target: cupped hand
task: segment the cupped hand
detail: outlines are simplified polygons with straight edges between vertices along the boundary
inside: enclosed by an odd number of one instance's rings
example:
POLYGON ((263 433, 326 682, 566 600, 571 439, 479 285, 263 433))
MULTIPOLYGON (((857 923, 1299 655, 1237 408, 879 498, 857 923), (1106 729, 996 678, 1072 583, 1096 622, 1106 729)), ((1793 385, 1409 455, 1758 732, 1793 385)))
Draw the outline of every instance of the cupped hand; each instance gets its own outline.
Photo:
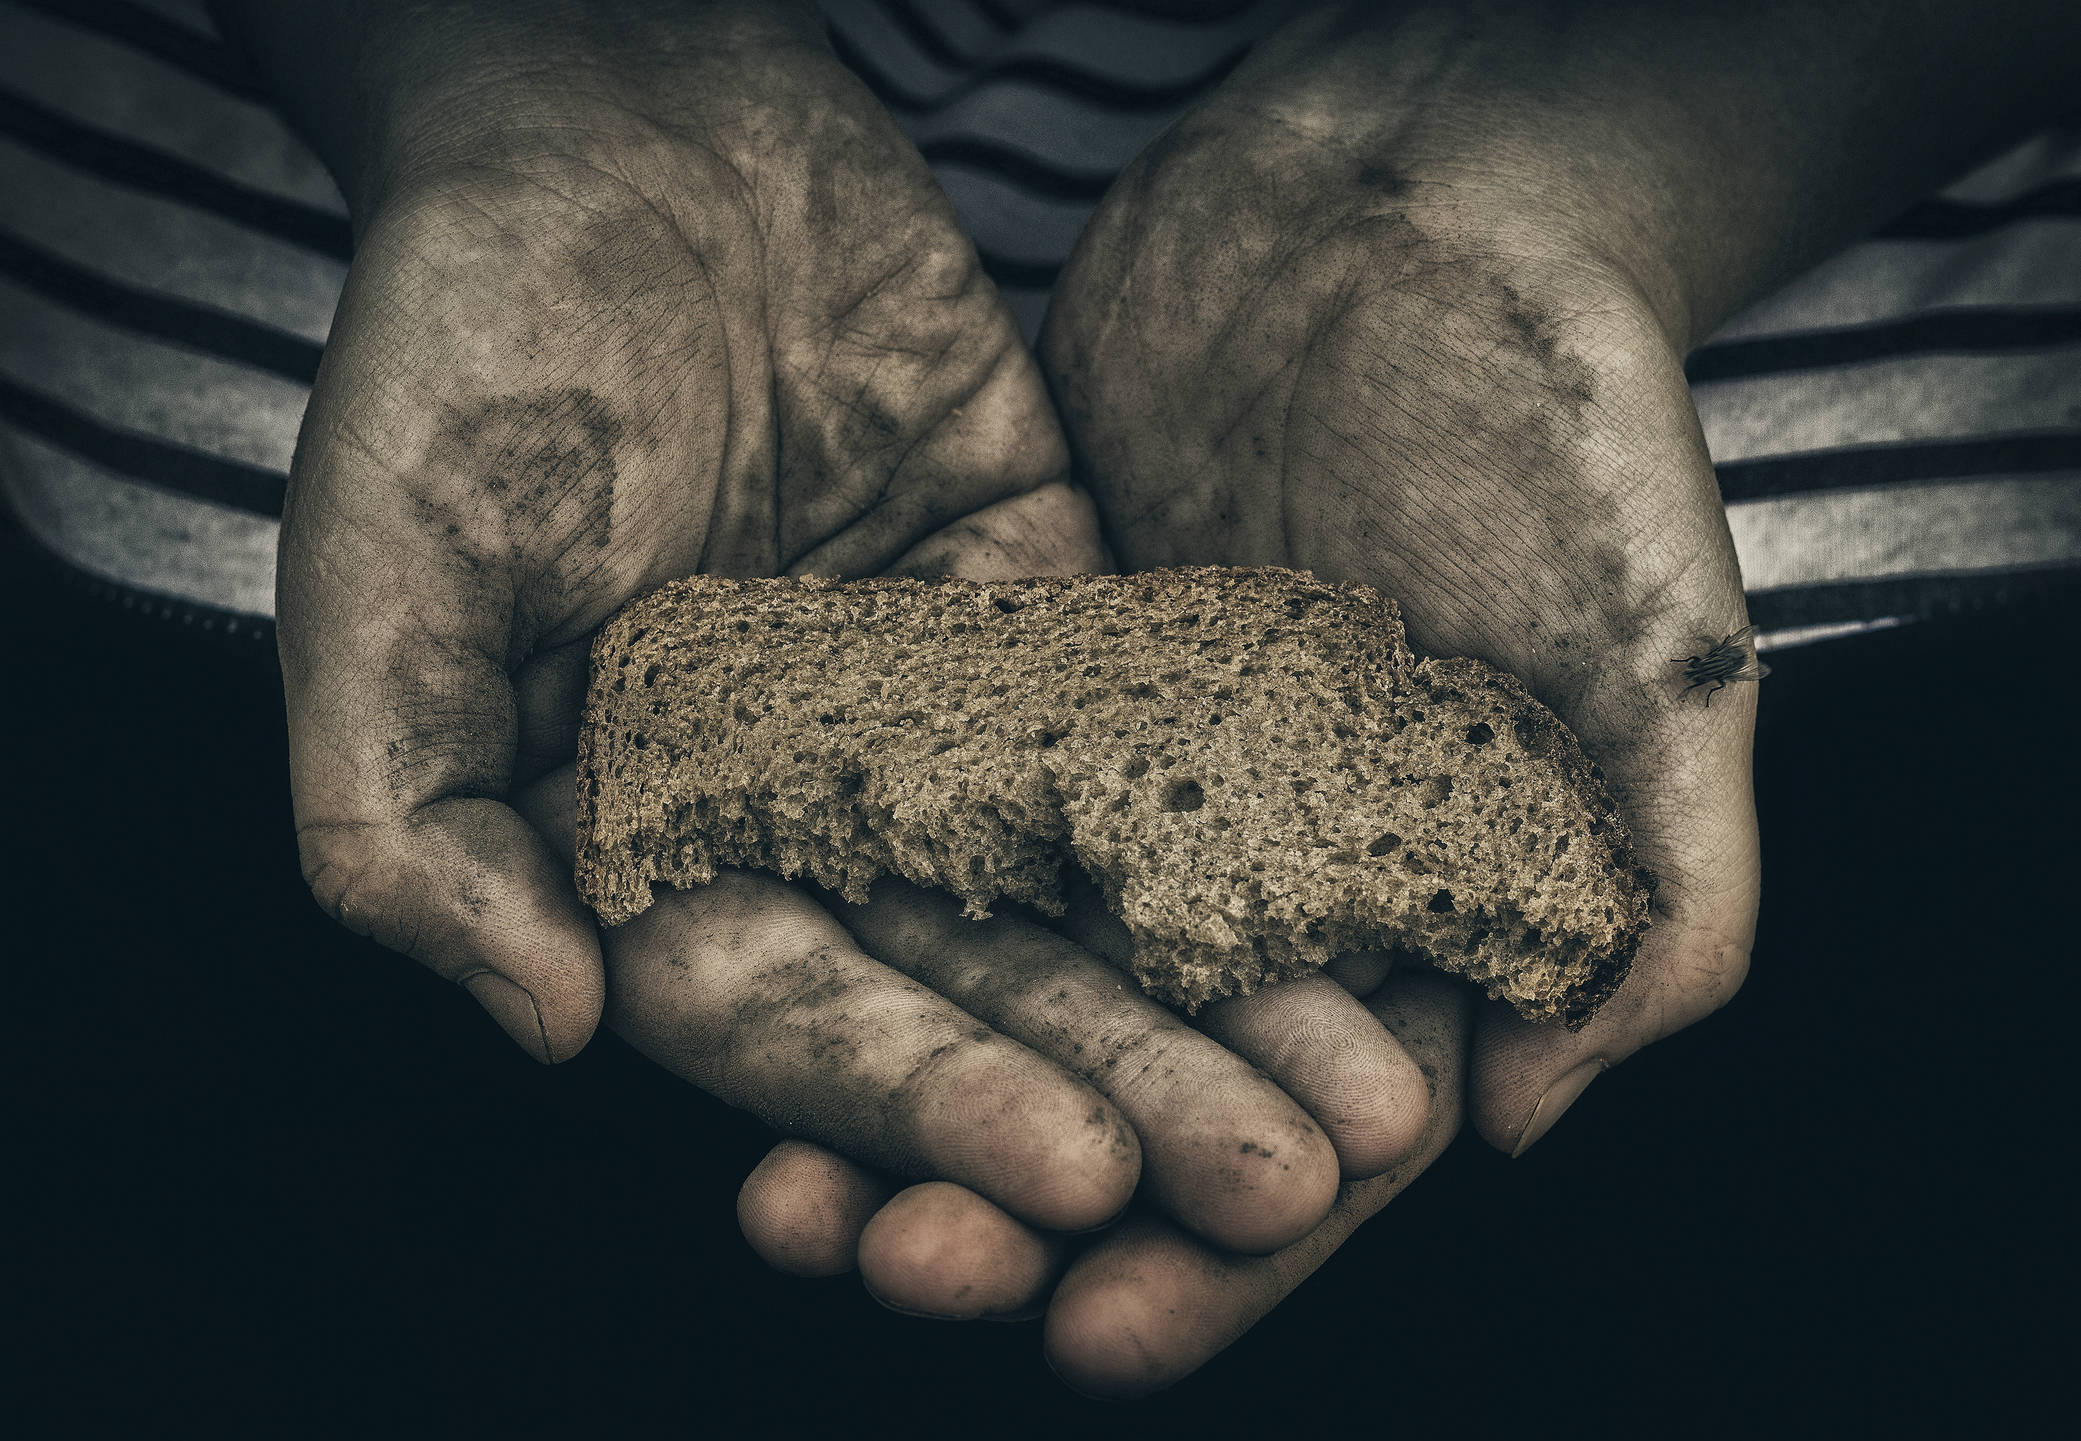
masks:
MULTIPOLYGON (((833 1275, 856 1264, 872 1294, 897 1310, 949 1320, 1046 1318, 1042 1340, 1048 1364, 1073 1388, 1106 1399, 1128 1399, 1170 1386, 1214 1358, 1290 1294, 1361 1224, 1402 1193, 1445 1148, 1459 1128, 1471 1001, 1463 989, 1425 970, 1404 968, 1364 1001, 1370 1023, 1412 1059, 1426 1080, 1425 1106, 1412 1116, 1421 1126, 1392 1165, 1345 1181, 1320 1223, 1274 1251, 1250 1255, 1210 1240, 1143 1205, 1096 1237, 1049 1235, 974 1188, 946 1182, 916 1184, 893 1194, 881 1177, 824 1147, 799 1140, 783 1141, 749 1176, 740 1195, 739 1218, 749 1243, 772 1265, 798 1274, 833 1275)), ((1341 1037, 1312 1025, 1282 1055, 1273 1076, 1291 1088, 1294 1077, 1336 1077, 1319 1059, 1338 1050, 1341 1037)), ((1221 1003, 1231 1032, 1278 1035, 1282 1028, 1255 1008, 1255 996, 1221 1003)), ((1259 993, 1297 992, 1304 983, 1289 982, 1259 993)))
MULTIPOLYGON (((1374 1008, 1425 1066, 1436 1092, 1427 1130, 1400 1165, 1346 1193, 1317 1230, 1271 1256, 1246 1261, 1157 1221, 1131 1221, 1080 1255, 953 1186, 913 1188, 866 1220, 821 1200, 863 1183, 826 1154, 778 1151, 747 1183, 743 1209, 752 1243, 776 1261, 792 1245, 842 1251, 852 1236, 870 1285, 908 1284, 917 1308, 949 1314, 957 1298, 985 1293, 999 1310, 1046 1303, 1049 1358, 1073 1384, 1108 1395, 1133 1395, 1178 1379, 1233 1340, 1443 1149, 1465 1104, 1490 1143, 1522 1152, 1602 1070, 1724 1003, 1745 975, 1758 900, 1758 848, 1750 775, 1754 691, 1732 689, 1708 711, 1670 660, 1741 627, 1744 596, 1724 515, 1682 375, 1678 331, 1598 227, 1629 220, 1582 204, 1582 173, 1626 160, 1561 154, 1525 126, 1524 97, 1482 89, 1495 57, 1464 54, 1465 31, 1415 18, 1412 32, 1379 50, 1352 26, 1305 19, 1263 46, 1214 97, 1137 161, 1100 206, 1060 284, 1043 338, 1042 361, 1109 544, 1124 567, 1193 563, 1288 565, 1371 585, 1400 602, 1413 644, 1432 655, 1472 655, 1516 673, 1580 736, 1629 821, 1640 858, 1660 874, 1650 930, 1624 987, 1580 1033, 1531 1026, 1497 1004, 1479 1008, 1470 1045, 1459 1019, 1465 994, 1435 977, 1398 971, 1374 1008)), ((1379 963, 1351 957, 1335 970, 1359 991, 1379 983, 1379 963)), ((1282 987, 1231 1005, 1261 1007, 1282 987)))
MULTIPOLYGON (((866 908, 838 907, 773 878, 733 872, 602 938, 571 887, 569 772, 592 632, 621 602, 686 572, 1015 575, 1104 568, 1087 498, 1066 483, 1067 455, 1034 361, 915 151, 813 34, 754 26, 599 68, 570 64, 460 87, 452 124, 421 121, 356 204, 362 241, 305 428, 284 525, 279 607, 299 839, 314 892, 337 917, 461 983, 538 1059, 563 1059, 583 1045, 602 1014, 644 1052, 711 1092, 892 1176, 957 1184, 1042 1234, 1102 1224, 1141 1186, 1181 1224, 1230 1248, 1267 1251, 1309 1231, 1331 1207, 1341 1169, 1387 1166, 1413 1137, 1425 1111, 1420 1074, 1369 1014, 1334 986, 1315 989, 1305 1028, 1331 1043, 1325 1059, 1287 1067, 1185 1027, 1062 937, 1010 918, 979 928, 937 899, 889 886, 866 908)), ((855 1186, 832 1204, 859 1209, 871 1193, 855 1186)))
POLYGON ((602 1004, 599 941, 565 867, 507 803, 515 787, 572 755, 591 634, 620 603, 688 572, 853 574, 985 564, 1040 573, 1090 568, 1101 559, 1028 349, 916 152, 811 31, 772 22, 682 38, 684 52, 457 82, 453 113, 423 119, 373 177, 356 213, 361 240, 305 423, 284 519, 278 597, 296 820, 306 877, 332 915, 466 986, 525 1048, 544 1061, 571 1056, 591 1034, 602 1004))
MULTIPOLYGON (((776 1185, 747 1187, 744 1228, 768 1260, 804 1275, 850 1270, 863 1229, 879 1235, 889 1264, 862 1266, 879 1296, 900 1308, 945 1314, 988 1315, 1008 1288, 1000 1273, 1017 1259, 991 1253, 989 1274, 909 1265, 918 1256, 961 1252, 980 1209, 999 1225, 993 1235, 1023 1255, 1059 1255, 1065 1236, 1115 1220, 1134 1193, 1185 1231, 1236 1252, 1272 1252, 1311 1232, 1334 1205, 1341 1173, 1373 1176, 1410 1152, 1428 1124, 1427 1086, 1415 1062, 1353 997, 1329 982, 1286 987, 1277 1004, 1193 1028, 1140 992, 1120 968, 1056 930, 1011 914, 972 922, 954 898, 885 880, 865 905, 830 902, 763 873, 725 869, 709 887, 663 892, 637 920, 605 932, 608 1026, 667 1070, 791 1134, 763 1169, 776 1185), (957 1194, 974 1206, 938 1212, 914 1205, 916 1195, 957 1194), (887 1207, 885 1179, 920 1182, 887 1207)), ((515 803, 570 864, 576 831, 573 771, 565 766, 525 788, 515 803)), ((1094 929, 1110 921, 1092 898, 1079 912, 1094 929)))
POLYGON ((1607 237, 1631 218, 1583 203, 1583 170, 1623 169, 1629 157, 1561 154, 1525 123, 1525 97, 1469 82, 1487 60, 1441 41, 1435 66, 1411 36, 1376 51, 1344 30, 1304 24, 1260 52, 1216 97, 1138 160, 1100 207, 1065 275, 1043 339, 1043 362, 1108 541, 1126 568, 1193 562, 1288 565, 1371 585, 1397 601, 1420 653, 1473 656, 1515 673, 1576 732, 1629 821, 1640 861, 1659 874, 1650 927, 1626 983, 1580 1033, 1532 1025, 1499 1004, 1482 1009, 1472 1054, 1468 1107, 1480 1133, 1507 1152, 1531 1146, 1598 1073, 1725 1003, 1745 976, 1759 898, 1758 843, 1750 770, 1755 688, 1730 688, 1709 710, 1672 663, 1744 624, 1744 595, 1724 511, 1681 369, 1680 343, 1607 237))

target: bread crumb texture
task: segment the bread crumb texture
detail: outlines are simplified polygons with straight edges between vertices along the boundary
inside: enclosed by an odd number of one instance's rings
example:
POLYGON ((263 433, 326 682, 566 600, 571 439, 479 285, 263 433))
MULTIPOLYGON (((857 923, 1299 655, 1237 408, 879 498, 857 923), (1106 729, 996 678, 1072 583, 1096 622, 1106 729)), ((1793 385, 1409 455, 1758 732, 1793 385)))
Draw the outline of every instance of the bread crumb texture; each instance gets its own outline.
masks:
POLYGON ((1415 659, 1394 604, 1370 589, 1277 569, 1189 569, 1009 582, 689 578, 632 601, 597 637, 579 759, 579 887, 606 924, 625 923, 650 905, 652 884, 703 885, 723 866, 755 867, 813 881, 858 903, 885 873, 955 892, 977 918, 1001 898, 1060 914, 1062 865, 1073 860, 1092 876, 1134 939, 1133 970, 1145 989, 1187 1009, 1312 969, 1346 949, 1393 946, 1474 981, 1531 1019, 1580 1026, 1619 985, 1646 925, 1653 875, 1636 864, 1615 806, 1571 733, 1513 678, 1473 659, 1415 659))

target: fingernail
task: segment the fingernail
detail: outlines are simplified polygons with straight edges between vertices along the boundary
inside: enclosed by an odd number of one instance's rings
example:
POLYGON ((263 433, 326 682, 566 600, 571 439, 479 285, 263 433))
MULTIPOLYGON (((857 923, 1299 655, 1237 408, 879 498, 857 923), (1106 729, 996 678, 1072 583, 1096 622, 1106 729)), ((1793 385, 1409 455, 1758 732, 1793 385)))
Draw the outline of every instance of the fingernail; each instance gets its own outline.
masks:
POLYGON ((863 1288, 874 1301, 885 1309, 907 1317, 931 1321, 957 1322, 965 1318, 957 1316, 918 1309, 896 1303, 883 1296, 862 1277, 863 1288))
POLYGON ((978 1319, 998 1323, 1022 1323, 1039 1319, 1046 1314, 1046 1304, 1036 1304, 1018 1308, 1007 1312, 986 1314, 978 1319))
POLYGON ((529 991, 495 972, 484 969, 464 979, 462 984, 472 997, 517 1043, 537 1060, 547 1064, 553 1060, 538 1006, 529 991))
POLYGON ((1511 1155, 1513 1160, 1521 1156, 1546 1134, 1558 1120, 1576 1101, 1594 1080, 1608 1068, 1608 1063, 1600 1057, 1583 1062, 1551 1085, 1541 1097, 1518 1139, 1511 1155))
POLYGON ((1078 1237, 1092 1235, 1116 1226, 1134 1206, 1133 1196, 1118 1210, 1105 1220, 1092 1226, 1082 1228, 1062 1230, 1058 1234, 1066 1236, 1078 1237))
POLYGON ((1047 1367, 1061 1385, 1074 1394, 1083 1399, 1111 1407, 1125 1406, 1126 1398, 1102 1395, 1082 1388, 1068 1379, 1044 1349, 1042 1358, 1047 1367))

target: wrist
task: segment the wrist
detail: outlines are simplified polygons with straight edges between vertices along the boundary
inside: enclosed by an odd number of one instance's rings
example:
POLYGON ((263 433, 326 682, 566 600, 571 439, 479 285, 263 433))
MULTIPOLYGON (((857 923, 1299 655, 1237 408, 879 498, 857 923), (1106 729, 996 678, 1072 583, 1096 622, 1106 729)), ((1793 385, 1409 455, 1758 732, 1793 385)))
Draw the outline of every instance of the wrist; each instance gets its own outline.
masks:
POLYGON ((706 3, 669 3, 665 0, 466 0, 431 6, 420 0, 353 0, 335 7, 281 7, 272 0, 213 0, 226 31, 250 51, 265 80, 329 165, 360 224, 384 194, 445 171, 482 169, 550 151, 586 158, 697 126, 700 110, 727 107, 729 94, 761 100, 755 77, 810 54, 828 54, 814 5, 800 0, 710 0, 706 3))
POLYGON ((1493 0, 1478 7, 1421 3, 1391 6, 1343 1, 1312 8, 1265 41, 1216 99, 1255 109, 1290 130, 1313 130, 1327 149, 1410 182, 1403 197, 1442 224, 1454 216, 1515 250, 1546 244, 1615 269, 1648 300, 1671 344, 1681 353, 1740 304, 1873 226, 1985 154, 2070 105, 2070 55, 2081 40, 2081 10, 2064 0, 2007 0, 1991 18, 1984 4, 1935 0, 1903 8, 1889 0, 1850 0, 1820 8, 1795 0, 1742 0, 1671 8, 1651 0, 1493 0))
POLYGON ((1693 302, 1688 278, 1633 196, 1656 189, 1656 168, 1670 159, 1640 142, 1591 137, 1591 120, 1541 75, 1535 30, 1546 4, 1525 0, 1500 22, 1492 5, 1477 24, 1458 6, 1406 6, 1384 19, 1367 6, 1320 5, 1276 32, 1128 178, 1141 204, 1166 209, 1197 193, 1223 194, 1228 221, 1264 238, 1269 253, 1278 238, 1338 230, 1367 235, 1374 266, 1413 265, 1426 272, 1472 267, 1588 311, 1635 310, 1674 341, 1689 328, 1693 302))

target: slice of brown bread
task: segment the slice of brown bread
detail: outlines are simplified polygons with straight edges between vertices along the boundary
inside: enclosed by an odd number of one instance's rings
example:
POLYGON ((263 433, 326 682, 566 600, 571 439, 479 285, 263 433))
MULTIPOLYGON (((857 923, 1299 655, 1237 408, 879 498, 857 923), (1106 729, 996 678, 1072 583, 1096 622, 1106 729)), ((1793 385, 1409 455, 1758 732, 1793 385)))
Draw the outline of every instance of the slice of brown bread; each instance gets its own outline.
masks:
POLYGON ((1000 583, 690 578, 627 605, 599 634, 579 758, 579 887, 605 923, 624 923, 650 905, 652 883, 701 884, 726 864, 806 876, 856 902, 885 873, 954 891, 978 917, 1001 897, 1060 913, 1060 867, 1072 858, 1095 878, 1135 941, 1134 969, 1145 988, 1187 1008, 1304 971, 1347 949, 1396 946, 1479 983, 1530 1018, 1579 1026, 1619 984, 1646 925, 1653 876, 1635 863, 1617 810, 1569 731, 1513 678, 1470 659, 1415 660, 1394 605, 1364 586, 1330 585, 1291 571, 1204 568, 1000 583))

